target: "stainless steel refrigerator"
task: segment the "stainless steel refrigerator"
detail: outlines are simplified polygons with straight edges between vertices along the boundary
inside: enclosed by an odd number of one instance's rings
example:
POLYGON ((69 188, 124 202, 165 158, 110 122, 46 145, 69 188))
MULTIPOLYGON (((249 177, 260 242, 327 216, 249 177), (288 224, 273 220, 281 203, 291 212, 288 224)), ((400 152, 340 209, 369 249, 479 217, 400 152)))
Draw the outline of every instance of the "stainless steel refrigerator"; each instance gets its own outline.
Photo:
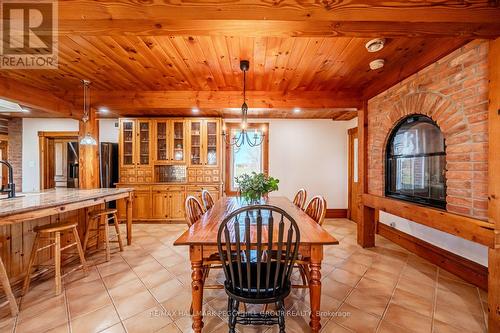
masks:
MULTIPOLYGON (((116 183, 118 182, 118 144, 116 143, 102 142, 100 145, 100 188, 114 188, 116 183)), ((116 203, 114 202, 110 202, 109 208, 116 208, 116 203)))

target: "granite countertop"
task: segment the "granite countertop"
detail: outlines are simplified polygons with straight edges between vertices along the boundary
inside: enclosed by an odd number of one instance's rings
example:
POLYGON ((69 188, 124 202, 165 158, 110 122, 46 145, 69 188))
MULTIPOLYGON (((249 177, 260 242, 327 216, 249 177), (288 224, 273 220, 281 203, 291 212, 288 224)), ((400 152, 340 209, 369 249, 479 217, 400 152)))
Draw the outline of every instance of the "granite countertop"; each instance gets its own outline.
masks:
POLYGON ((68 204, 80 202, 88 200, 97 199, 118 194, 131 192, 134 189, 126 188, 105 188, 82 190, 84 189, 60 188, 56 188, 34 193, 17 193, 15 198, 0 199, 0 218, 16 214, 22 213, 68 204))

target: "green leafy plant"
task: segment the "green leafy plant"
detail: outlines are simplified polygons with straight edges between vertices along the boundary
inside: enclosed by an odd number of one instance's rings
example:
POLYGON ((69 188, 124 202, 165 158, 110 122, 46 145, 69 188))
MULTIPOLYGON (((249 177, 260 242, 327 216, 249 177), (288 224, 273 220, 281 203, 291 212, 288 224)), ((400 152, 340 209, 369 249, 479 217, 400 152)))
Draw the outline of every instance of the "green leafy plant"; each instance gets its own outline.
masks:
POLYGON ((260 173, 252 172, 252 174, 244 174, 238 177, 235 177, 235 180, 239 188, 241 196, 245 198, 248 201, 257 201, 263 196, 273 191, 278 190, 278 186, 279 180, 275 178, 264 175, 266 174, 260 173))

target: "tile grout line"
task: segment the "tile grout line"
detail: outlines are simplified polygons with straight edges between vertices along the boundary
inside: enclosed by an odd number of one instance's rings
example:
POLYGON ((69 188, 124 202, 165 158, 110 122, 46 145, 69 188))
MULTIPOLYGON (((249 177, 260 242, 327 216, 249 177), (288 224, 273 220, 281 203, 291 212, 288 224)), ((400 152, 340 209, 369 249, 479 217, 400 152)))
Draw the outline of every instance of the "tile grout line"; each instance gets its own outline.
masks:
POLYGON ((382 323, 384 319, 392 300, 396 291, 398 285, 400 281, 403 274, 403 272, 408 265, 408 260, 409 262, 410 255, 407 255, 405 264, 401 270, 398 275, 398 278, 393 288, 393 290, 390 297, 388 302, 381 316, 381 318, 376 328, 376 332, 379 332, 382 323))
MULTIPOLYGON (((164 313, 168 312, 167 311, 163 305, 155 296, 151 291, 148 286, 144 283, 142 279, 135 271, 127 260, 120 254, 120 255, 124 261, 129 267, 131 270, 137 277, 142 285, 145 287, 148 292, 158 304, 164 313)), ((166 269, 163 265, 157 261, 155 257, 150 254, 147 250, 143 249, 144 251, 163 267, 166 269)), ((168 316, 174 325, 181 331, 180 329, 175 322, 174 317, 173 319, 170 315, 168 316)), ((126 328, 123 322, 123 320, 121 320, 122 324, 127 332, 126 328)), ((117 312, 120 318, 121 319, 120 315, 117 310, 117 312)), ((167 325, 159 329, 161 329, 165 327, 169 325, 167 325)), ((106 289, 108 288, 105 285, 106 289)))
MULTIPOLYGON (((371 267, 373 264, 373 260, 368 267, 368 268, 363 274, 361 277, 343 299, 340 304, 336 311, 341 308, 342 305, 346 304, 347 299, 353 292, 359 284, 361 280, 365 277, 366 273, 371 267)), ((345 329, 350 330, 348 331, 355 332, 351 330, 351 329, 344 326, 340 323, 335 323, 345 329)), ((330 318, 325 325, 326 326, 333 318, 330 318)), ((351 255, 347 257, 344 261, 348 260, 352 255, 351 253, 351 255)), ((358 308, 348 303, 347 304, 356 308, 358 308)), ((363 310, 359 309, 360 310, 364 312, 363 310)), ((336 266, 335 269, 337 268, 336 266)))
POLYGON ((431 332, 435 331, 434 330, 434 319, 437 306, 437 300, 438 288, 440 273, 441 268, 438 266, 437 268, 435 284, 434 291, 434 295, 432 312, 431 317, 431 332))
MULTIPOLYGON (((110 293, 108 288, 104 282, 103 278, 99 269, 98 264, 95 264, 95 267, 101 281, 102 282, 107 294, 110 299, 114 309, 119 319, 120 324, 126 333, 128 331, 123 323, 117 308, 114 300, 110 293)), ((101 332, 102 332, 117 324, 116 323, 100 331, 101 332)), ((122 258, 125 261, 123 257, 122 258)), ((101 307, 102 308, 106 306, 101 307)), ((120 256, 121 257, 121 253, 120 256)))
MULTIPOLYGON (((488 321, 486 315, 486 313, 483 300, 482 300, 480 291, 478 287, 476 287, 476 288, 478 295, 481 306, 483 317, 483 319, 486 331, 488 331, 488 321)), ((486 310, 488 310, 487 308, 486 310)))
POLYGON ((67 297, 67 290, 64 281, 63 282, 64 294, 64 298, 67 315, 67 325, 69 333, 72 333, 71 316, 69 305, 69 301, 67 297))

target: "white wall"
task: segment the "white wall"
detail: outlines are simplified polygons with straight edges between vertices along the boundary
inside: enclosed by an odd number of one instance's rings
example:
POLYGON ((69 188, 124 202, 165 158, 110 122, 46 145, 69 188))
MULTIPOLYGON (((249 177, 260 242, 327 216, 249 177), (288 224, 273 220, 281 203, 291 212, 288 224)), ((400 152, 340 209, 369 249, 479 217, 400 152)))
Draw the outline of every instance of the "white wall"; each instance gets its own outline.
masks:
POLYGON ((22 138, 23 142, 22 161, 22 188, 24 192, 35 192, 40 190, 40 176, 39 153, 39 146, 38 131, 79 131, 79 124, 77 120, 72 119, 50 118, 23 118, 23 129, 22 138))
POLYGON ((323 195, 328 203, 328 208, 347 208, 347 181, 348 151, 347 122, 327 120, 269 120, 269 174, 280 179, 280 188, 277 194, 292 198, 299 188, 304 187, 308 192, 308 197, 315 195, 323 195))
POLYGON ((480 244, 469 241, 441 231, 422 225, 400 217, 390 214, 384 212, 380 212, 380 222, 387 225, 390 225, 403 232, 423 240, 436 246, 444 249, 478 263, 484 266, 488 266, 488 248, 480 244))
POLYGON ((118 121, 117 119, 99 119, 99 141, 101 142, 105 142, 118 143, 119 134, 118 121))
MULTIPOLYGON (((79 131, 79 122, 73 119, 55 118, 23 118, 23 142, 22 163, 23 167, 22 176, 22 187, 24 192, 35 192, 40 190, 40 175, 38 131, 79 131)), ((117 143, 119 134, 118 127, 115 127, 116 119, 99 119, 99 142, 113 142, 117 143)))
POLYGON ((334 121, 327 119, 250 119, 249 123, 269 123, 269 175, 280 179, 279 190, 272 195, 281 195, 293 198, 297 190, 302 187, 306 188, 309 198, 315 195, 323 195, 328 203, 328 208, 347 208, 348 146, 348 140, 347 129, 357 126, 357 118, 350 121, 334 121))

